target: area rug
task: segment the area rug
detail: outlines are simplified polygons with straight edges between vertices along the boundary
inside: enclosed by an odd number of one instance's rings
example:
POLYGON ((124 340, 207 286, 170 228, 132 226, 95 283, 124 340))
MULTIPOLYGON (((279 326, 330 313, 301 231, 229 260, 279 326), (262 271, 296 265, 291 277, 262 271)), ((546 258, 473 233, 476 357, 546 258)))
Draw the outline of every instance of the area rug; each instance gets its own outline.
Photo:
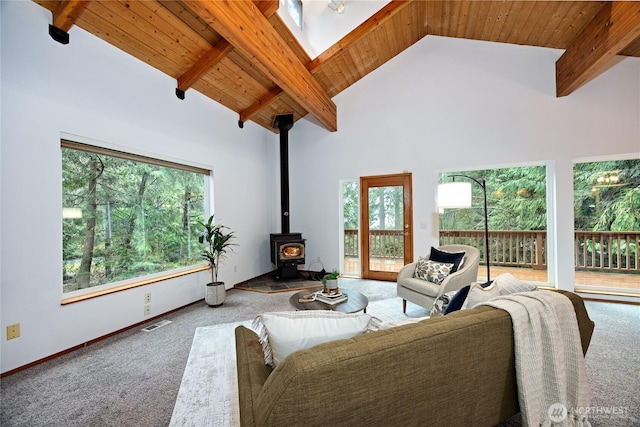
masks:
MULTIPOLYGON (((240 426, 234 328, 241 325, 251 328, 251 320, 243 321, 197 328, 172 415, 170 426, 174 427, 183 426, 204 427, 208 426, 223 427, 240 426)), ((402 306, 400 297, 370 302, 366 312, 384 322, 397 322, 411 317, 415 318, 425 316, 429 313, 419 307, 409 307, 406 315, 402 313, 402 306)))
POLYGON ((240 325, 250 327, 251 320, 229 323, 196 328, 192 345, 169 426, 188 426, 197 427, 214 426, 219 427, 240 425, 236 368, 235 336, 234 332, 236 327, 240 325))

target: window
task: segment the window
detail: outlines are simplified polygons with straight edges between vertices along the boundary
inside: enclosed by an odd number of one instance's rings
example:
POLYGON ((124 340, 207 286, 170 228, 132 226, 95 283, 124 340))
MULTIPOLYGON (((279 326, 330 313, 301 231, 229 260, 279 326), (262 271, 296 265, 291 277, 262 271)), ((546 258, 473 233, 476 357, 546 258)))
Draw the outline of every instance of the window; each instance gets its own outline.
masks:
POLYGON ((288 13, 296 23, 301 30, 302 28, 302 21, 303 12, 302 14, 303 6, 301 0, 284 0, 288 13))
MULTIPOLYGON (((523 280, 537 282, 548 282, 546 257, 547 245, 546 232, 547 228, 546 185, 546 166, 529 166, 498 169, 439 173, 439 183, 452 181, 451 175, 463 175, 471 177, 479 181, 486 180, 491 280, 503 273, 508 272, 523 280)), ((481 253, 481 264, 487 265, 485 242, 483 193, 481 186, 468 179, 456 177, 457 181, 472 182, 472 207, 468 209, 444 209, 439 213, 440 245, 457 244, 465 244, 478 248, 481 253)), ((482 266, 477 274, 482 277, 487 276, 482 266)))
POLYGON ((343 228, 343 265, 341 269, 343 275, 356 277, 360 277, 361 273, 361 268, 359 248, 359 219, 360 215, 359 200, 359 181, 345 181, 341 183, 342 189, 342 196, 341 200, 342 204, 343 228))
POLYGON ((575 250, 576 288, 598 290, 604 293, 621 292, 637 294, 640 290, 640 255, 638 249, 640 242, 640 159, 586 162, 574 164, 574 211, 575 231, 574 244, 575 250))
POLYGON ((62 156, 63 294, 104 285, 120 283, 124 281, 195 265, 200 263, 197 221, 204 218, 205 190, 210 170, 197 168, 65 140, 61 140, 62 156))

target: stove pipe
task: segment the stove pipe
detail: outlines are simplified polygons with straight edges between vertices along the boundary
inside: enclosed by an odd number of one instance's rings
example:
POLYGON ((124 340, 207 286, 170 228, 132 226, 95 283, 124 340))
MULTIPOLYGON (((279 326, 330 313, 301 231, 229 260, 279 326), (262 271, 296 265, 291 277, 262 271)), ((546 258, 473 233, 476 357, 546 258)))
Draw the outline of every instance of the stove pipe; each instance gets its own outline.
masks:
POLYGON ((281 233, 290 233, 289 208, 289 173, 288 150, 288 132, 292 127, 294 122, 294 118, 293 114, 276 115, 274 122, 273 127, 279 129, 280 141, 280 174, 281 210, 281 233))

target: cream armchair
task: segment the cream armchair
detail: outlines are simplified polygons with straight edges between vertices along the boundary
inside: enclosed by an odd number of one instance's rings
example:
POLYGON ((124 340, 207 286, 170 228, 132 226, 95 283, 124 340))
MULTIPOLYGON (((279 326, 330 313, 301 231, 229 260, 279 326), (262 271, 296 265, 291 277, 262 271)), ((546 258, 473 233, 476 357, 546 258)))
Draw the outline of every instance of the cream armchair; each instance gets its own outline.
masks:
MULTIPOLYGON (((461 267, 455 272, 447 276, 440 285, 424 280, 413 277, 416 265, 416 262, 405 265, 398 273, 397 282, 397 296, 402 298, 403 302, 403 313, 406 313, 406 302, 409 301, 430 310, 433 304, 438 297, 445 293, 457 290, 476 281, 479 264, 480 253, 478 249, 474 247, 463 245, 448 245, 437 248, 443 251, 452 252, 465 251, 464 260, 461 267)), ((429 258, 429 253, 424 258, 429 258)))

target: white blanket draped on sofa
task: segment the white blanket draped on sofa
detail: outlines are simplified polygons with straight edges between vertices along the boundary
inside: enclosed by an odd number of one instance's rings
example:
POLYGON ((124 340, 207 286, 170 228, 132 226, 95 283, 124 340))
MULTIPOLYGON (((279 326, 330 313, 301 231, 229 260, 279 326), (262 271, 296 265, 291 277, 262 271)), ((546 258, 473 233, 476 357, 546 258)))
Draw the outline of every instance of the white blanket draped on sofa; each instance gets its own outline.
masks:
POLYGON ((584 411, 589 405, 589 392, 585 365, 575 311, 569 299, 558 293, 542 290, 533 292, 526 292, 495 298, 483 304, 508 311, 511 316, 514 332, 515 358, 519 405, 524 426, 590 426, 584 411))

